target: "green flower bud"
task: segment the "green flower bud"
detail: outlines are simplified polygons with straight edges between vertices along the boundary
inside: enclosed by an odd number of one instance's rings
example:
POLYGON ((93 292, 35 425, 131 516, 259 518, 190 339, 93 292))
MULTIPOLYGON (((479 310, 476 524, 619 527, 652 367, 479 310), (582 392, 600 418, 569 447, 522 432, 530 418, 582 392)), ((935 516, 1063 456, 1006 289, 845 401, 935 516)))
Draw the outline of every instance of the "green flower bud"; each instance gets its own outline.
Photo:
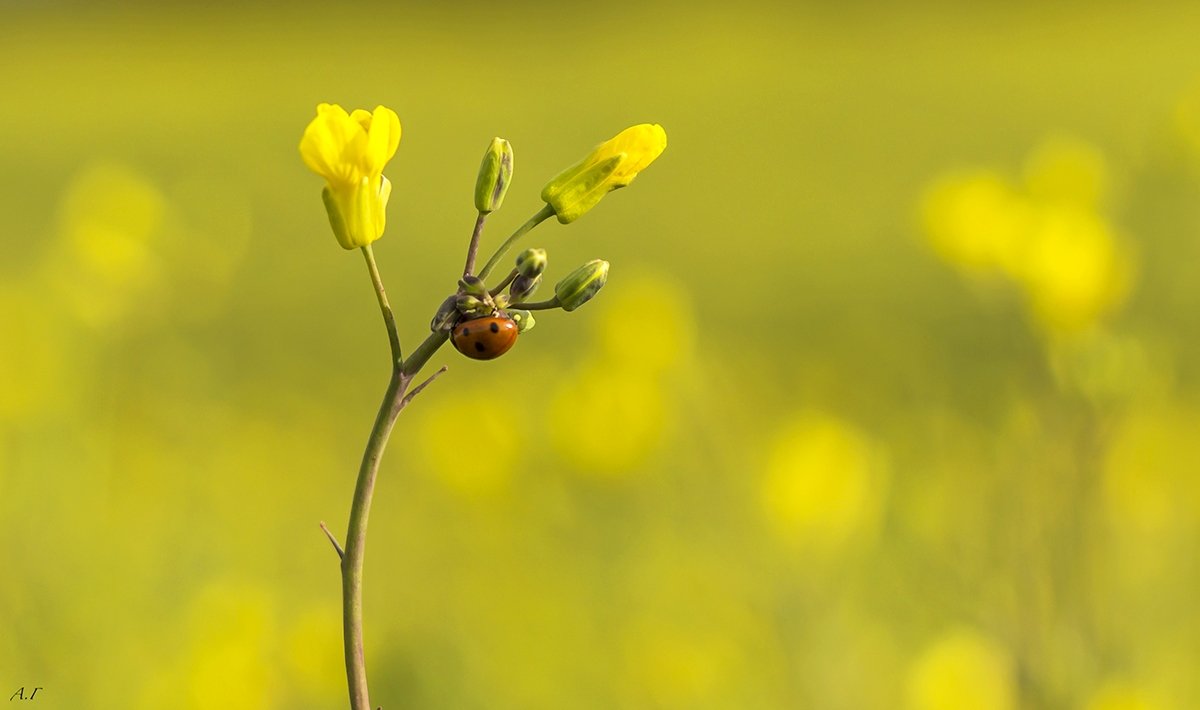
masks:
POLYGON ((536 291, 542 280, 542 276, 540 275, 529 277, 522 275, 515 278, 510 288, 511 301, 516 302, 527 300, 536 291))
POLYGON ((518 333, 523 333, 531 329, 535 326, 536 322, 533 315, 530 311, 515 309, 507 310, 508 316, 518 325, 518 333))
POLYGON ((594 164, 577 166, 563 173, 546 186, 542 193, 542 197, 554 210, 560 223, 565 224, 572 222, 592 208, 611 190, 610 179, 616 172, 624 159, 624 155, 615 155, 594 164))
POLYGON ((459 280, 458 284, 460 292, 464 294, 484 298, 488 295, 489 290, 484 282, 474 275, 470 275, 459 280))
POLYGON ((449 296, 441 304, 431 321, 430 326, 431 331, 436 332, 449 331, 457 320, 459 316, 456 296, 449 296))
POLYGON ((512 178, 513 170, 513 150, 507 140, 496 137, 491 142, 483 158, 478 175, 475 191, 475 205, 478 211, 485 214, 499 209, 512 178))
POLYGON ((460 295, 456 297, 456 309, 463 315, 469 317, 482 317, 491 315, 494 309, 492 304, 470 295, 460 295))
POLYGON ((547 265, 547 259, 546 250, 539 248, 529 248, 520 253, 516 260, 516 268, 521 276, 530 277, 534 277, 540 275, 545 269, 547 265))
POLYGON ((555 295, 564 311, 573 311, 594 297, 607 281, 609 266, 607 261, 596 259, 583 265, 572 272, 555 286, 555 295))

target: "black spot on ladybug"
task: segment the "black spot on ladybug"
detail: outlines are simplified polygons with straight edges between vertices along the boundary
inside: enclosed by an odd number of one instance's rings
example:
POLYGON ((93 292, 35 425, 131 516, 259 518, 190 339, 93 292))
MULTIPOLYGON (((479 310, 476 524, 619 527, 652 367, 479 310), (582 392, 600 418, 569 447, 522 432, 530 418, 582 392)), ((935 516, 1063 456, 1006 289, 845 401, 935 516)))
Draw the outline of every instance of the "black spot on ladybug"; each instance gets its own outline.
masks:
POLYGON ((475 350, 478 352, 484 352, 486 348, 485 347, 484 343, 480 341, 476 341, 474 344, 475 350))
POLYGON ((500 329, 497 322, 493 321, 490 325, 489 329, 493 333, 498 333, 500 329))
POLYGON ((461 333, 462 336, 467 336, 471 333, 470 332, 469 328, 465 327, 464 327, 461 333))

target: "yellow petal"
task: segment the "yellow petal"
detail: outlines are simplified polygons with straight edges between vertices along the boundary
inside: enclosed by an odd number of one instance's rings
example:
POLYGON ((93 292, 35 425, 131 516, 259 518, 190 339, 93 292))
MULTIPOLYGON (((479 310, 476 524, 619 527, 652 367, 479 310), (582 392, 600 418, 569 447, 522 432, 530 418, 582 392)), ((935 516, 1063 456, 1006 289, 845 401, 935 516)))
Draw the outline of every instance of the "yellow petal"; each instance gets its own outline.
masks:
POLYGON ((359 177, 359 157, 365 151, 367 136, 361 125, 355 121, 339 105, 321 104, 317 107, 317 115, 306 129, 300 144, 300 151, 305 163, 315 172, 331 183, 354 184, 359 177))
POLYGON ((393 157, 398 147, 401 135, 401 124, 395 112, 383 106, 377 106, 374 111, 369 122, 367 144, 362 163, 364 171, 370 174, 381 172, 386 163, 393 157))
POLYGON ((613 176, 614 185, 618 187, 626 185, 660 155, 665 149, 667 141, 664 129, 659 124, 641 124, 626 129, 605 144, 605 148, 613 153, 625 153, 627 158, 613 176))
POLYGON ((350 113, 350 119, 361 126, 364 131, 369 131, 372 114, 364 109, 356 109, 350 113))

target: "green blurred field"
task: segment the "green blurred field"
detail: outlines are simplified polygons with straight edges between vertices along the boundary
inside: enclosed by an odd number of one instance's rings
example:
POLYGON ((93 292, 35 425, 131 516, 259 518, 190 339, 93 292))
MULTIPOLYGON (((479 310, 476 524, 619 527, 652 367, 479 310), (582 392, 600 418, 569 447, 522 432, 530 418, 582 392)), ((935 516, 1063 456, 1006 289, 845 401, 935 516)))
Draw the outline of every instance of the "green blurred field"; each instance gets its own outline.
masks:
POLYGON ((402 415, 379 479, 366 557, 366 643, 373 702, 385 708, 576 709, 1184 710, 1200 706, 1200 615, 1194 603, 1200 535, 1200 173, 1200 9, 1183 4, 812 6, 700 4, 214 7, 0 2, 0 555, 0 697, 40 685, 41 708, 345 708, 337 563, 316 522, 344 531, 357 463, 387 377, 387 344, 361 258, 338 248, 296 144, 318 101, 395 108, 403 124, 386 235, 374 248, 409 348, 455 280, 472 223, 471 191, 479 158, 492 135, 507 137, 516 151, 516 181, 488 229, 489 248, 539 208, 543 182, 628 124, 661 122, 671 143, 651 169, 573 225, 543 224, 526 241, 550 251, 550 281, 595 256, 614 264, 606 291, 577 313, 547 313, 504 359, 477 364, 446 348, 433 362, 451 370, 402 415))

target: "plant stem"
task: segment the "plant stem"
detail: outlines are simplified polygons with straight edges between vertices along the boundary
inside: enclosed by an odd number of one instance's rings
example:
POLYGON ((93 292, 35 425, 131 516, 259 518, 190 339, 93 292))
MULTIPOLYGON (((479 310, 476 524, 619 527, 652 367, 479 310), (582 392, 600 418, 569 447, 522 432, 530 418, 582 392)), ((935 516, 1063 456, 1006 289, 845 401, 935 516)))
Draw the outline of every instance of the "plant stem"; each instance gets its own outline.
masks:
POLYGON ((510 305, 514 308, 525 310, 547 310, 561 307, 558 297, 555 296, 550 299, 538 302, 528 303, 517 302, 510 305))
POLYGON ((479 278, 485 279, 499 260, 511 247, 517 241, 529 231, 548 218, 556 213, 548 203, 536 214, 519 227, 497 250, 478 274, 479 278))
POLYGON ((403 358, 394 319, 371 250, 369 246, 363 248, 369 270, 388 332, 392 363, 390 380, 370 433, 358 474, 350 514, 344 550, 340 549, 343 599, 344 647, 351 710, 371 710, 363 645, 362 583, 366 536, 371 503, 380 462, 398 415, 419 392, 445 370, 445 367, 409 391, 410 386, 422 368, 448 337, 445 333, 432 333, 412 354, 406 364, 403 358))
POLYGON ((464 278, 472 274, 474 269, 483 226, 488 213, 479 212, 475 224, 469 245, 463 274, 464 278))
POLYGON ((369 273, 372 281, 387 330, 394 366, 398 366, 403 362, 402 351, 394 316, 389 304, 373 253, 371 246, 369 244, 361 248, 367 263, 369 273))
POLYGON ((432 355, 448 340, 449 333, 444 331, 431 333, 416 349, 403 364, 402 369, 404 376, 410 379, 414 378, 432 355))
POLYGON ((404 377, 399 367, 395 366, 368 440, 357 479, 346 538, 345 551, 341 566, 343 595, 344 649, 351 706, 352 710, 371 710, 363 646, 362 598, 362 579, 367 527, 375 482, 381 458, 396 419, 403 406, 404 395, 409 379, 404 377))
POLYGON ((519 273, 515 268, 498 285, 489 291, 489 295, 493 297, 498 295, 515 280, 519 273))

